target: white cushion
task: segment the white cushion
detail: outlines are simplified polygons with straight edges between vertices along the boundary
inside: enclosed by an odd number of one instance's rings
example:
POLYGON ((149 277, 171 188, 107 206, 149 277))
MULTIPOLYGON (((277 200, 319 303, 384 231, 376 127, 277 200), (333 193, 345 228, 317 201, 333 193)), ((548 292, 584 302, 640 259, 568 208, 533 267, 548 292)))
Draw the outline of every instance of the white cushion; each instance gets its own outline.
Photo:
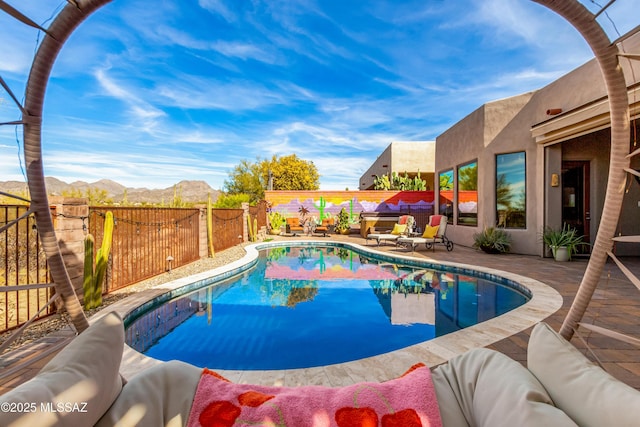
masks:
POLYGON ((476 426, 480 427, 511 426, 567 426, 576 427, 575 423, 559 409, 553 406, 553 402, 543 387, 533 375, 519 363, 500 353, 488 349, 480 348, 465 353, 434 369, 432 377, 444 426, 476 426))
POLYGON ((117 427, 152 426, 181 427, 186 425, 201 374, 203 369, 178 361, 171 361, 147 369, 136 375, 127 382, 117 399, 95 427, 119 426, 117 427))
POLYGON ((124 342, 124 331, 122 319, 115 313, 109 313, 103 317, 78 336, 49 362, 35 378, 0 396, 0 404, 22 407, 22 411, 0 411, 0 425, 10 427, 23 426, 27 427, 42 426, 64 426, 77 427, 94 425, 116 398, 122 389, 122 382, 119 372, 124 342))
POLYGON ((579 426, 590 427, 614 426, 619 427, 640 425, 640 392, 616 379, 590 361, 568 342, 545 323, 540 323, 533 329, 528 347, 528 368, 544 386, 557 406, 570 416, 579 426))

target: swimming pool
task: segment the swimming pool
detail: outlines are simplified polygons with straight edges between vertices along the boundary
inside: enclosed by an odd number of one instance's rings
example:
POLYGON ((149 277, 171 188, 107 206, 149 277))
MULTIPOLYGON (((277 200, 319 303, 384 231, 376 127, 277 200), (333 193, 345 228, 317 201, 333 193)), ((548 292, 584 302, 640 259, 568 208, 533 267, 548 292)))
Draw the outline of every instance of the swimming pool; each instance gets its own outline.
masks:
POLYGON ((127 318, 127 343, 135 349, 159 360, 179 359, 195 365, 217 369, 261 370, 313 367, 359 359, 399 349, 459 330, 502 314, 525 303, 530 296, 522 286, 495 276, 466 269, 441 269, 425 268, 424 262, 399 261, 393 257, 372 255, 337 244, 272 247, 261 252, 251 269, 230 281, 200 284, 198 290, 160 305, 153 304, 127 318))

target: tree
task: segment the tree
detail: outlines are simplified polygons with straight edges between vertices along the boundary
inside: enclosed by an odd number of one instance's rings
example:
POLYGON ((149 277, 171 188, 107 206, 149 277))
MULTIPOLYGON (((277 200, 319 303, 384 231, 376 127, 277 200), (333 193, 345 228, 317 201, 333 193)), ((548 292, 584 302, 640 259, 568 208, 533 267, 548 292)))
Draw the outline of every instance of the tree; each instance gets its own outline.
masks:
POLYGON ((269 160, 257 158, 255 163, 251 163, 247 160, 242 160, 229 174, 229 179, 223 183, 227 194, 250 194, 250 203, 255 203, 264 198, 264 193, 269 181, 269 172, 271 172, 273 186, 273 190, 319 190, 319 175, 316 167, 312 161, 303 160, 293 154, 287 156, 279 157, 275 155, 269 160))
POLYGON ((439 179, 439 190, 442 191, 453 190, 453 171, 449 171, 449 173, 444 173, 440 174, 439 179))
POLYGON ((512 210, 514 194, 508 181, 506 174, 500 174, 497 181, 496 186, 496 202, 499 210, 506 211, 508 212, 512 210))
POLYGON ((260 178, 259 157, 256 163, 251 163, 247 160, 243 160, 229 172, 229 179, 224 182, 225 190, 227 194, 246 194, 250 195, 251 202, 256 202, 264 197, 264 189, 266 184, 262 183, 260 178))
POLYGON ((232 194, 227 195, 225 194, 221 194, 216 201, 213 208, 220 209, 237 209, 242 207, 242 203, 250 203, 250 195, 242 193, 232 194))
POLYGON ((299 158, 294 154, 278 158, 275 154, 270 161, 265 161, 261 163, 262 178, 268 183, 269 169, 271 170, 273 181, 273 190, 315 190, 319 189, 319 175, 317 169, 312 161, 307 161, 299 158))
POLYGON ((478 171, 477 162, 474 162, 461 167, 458 170, 458 177, 459 189, 465 191, 477 191, 478 175, 478 171))

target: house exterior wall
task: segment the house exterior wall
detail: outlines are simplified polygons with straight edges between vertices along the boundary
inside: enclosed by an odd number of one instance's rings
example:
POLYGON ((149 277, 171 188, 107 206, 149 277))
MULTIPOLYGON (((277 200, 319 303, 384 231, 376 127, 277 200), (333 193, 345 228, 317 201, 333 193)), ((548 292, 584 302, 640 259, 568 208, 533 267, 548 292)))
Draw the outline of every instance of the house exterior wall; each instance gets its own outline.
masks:
MULTIPOLYGON (((562 183, 556 187, 551 186, 552 174, 562 175, 562 162, 568 160, 588 161, 590 166, 590 235, 592 244, 600 220, 607 183, 610 144, 609 117, 606 89, 597 62, 593 60, 537 91, 485 104, 467 116, 436 138, 436 177, 440 172, 452 169, 457 183, 456 166, 478 159, 478 226, 457 225, 456 217, 447 229, 447 235, 457 244, 468 246, 473 245, 473 234, 487 227, 496 225, 496 155, 522 151, 526 152, 526 229, 507 229, 513 239, 512 251, 517 253, 544 255, 544 248, 538 237, 545 226, 562 227, 562 183), (547 113, 554 109, 560 109, 561 113, 553 115, 547 113)), ((628 187, 620 222, 623 235, 640 234, 640 224, 637 220, 640 209, 640 183, 634 182, 628 187)), ((630 100, 632 119, 640 114, 640 84, 640 62, 621 59, 630 88, 630 100)), ((625 52, 640 52, 640 33, 625 41, 625 52)), ((624 255, 640 255, 640 248, 618 245, 615 250, 624 255)), ((640 159, 632 159, 632 165, 640 169, 640 159)))
MULTIPOLYGON (((436 174, 450 169, 454 169, 454 180, 457 181, 457 166, 474 160, 478 161, 478 226, 457 225, 457 209, 454 209, 453 223, 447 229, 447 234, 455 243, 467 246, 473 246, 473 235, 483 229, 496 224, 495 156, 525 150, 527 177, 527 202, 526 206, 527 228, 523 230, 509 230, 513 238, 512 251, 519 253, 534 253, 535 249, 536 231, 529 225, 534 214, 538 196, 531 184, 532 174, 536 176, 537 147, 530 134, 526 116, 532 93, 522 95, 486 104, 463 119, 436 139, 436 174)), ((456 198, 454 205, 458 202, 456 198)))
POLYGON ((427 189, 433 189, 433 183, 435 163, 435 141, 394 141, 383 151, 365 173, 361 177, 359 181, 359 190, 373 189, 375 176, 380 176, 395 173, 402 175, 406 172, 411 178, 420 172, 421 178, 427 182, 427 189))

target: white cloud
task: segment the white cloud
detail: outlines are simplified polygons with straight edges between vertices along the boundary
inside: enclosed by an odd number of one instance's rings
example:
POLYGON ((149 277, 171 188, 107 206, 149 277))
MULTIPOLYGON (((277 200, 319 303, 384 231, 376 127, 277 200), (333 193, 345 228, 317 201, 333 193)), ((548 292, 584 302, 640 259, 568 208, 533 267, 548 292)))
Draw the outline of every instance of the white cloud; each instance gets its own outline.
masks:
POLYGON ((135 95, 135 88, 127 88, 118 84, 114 79, 110 78, 107 74, 108 69, 97 69, 94 75, 101 87, 105 90, 107 95, 122 101, 129 106, 129 110, 133 115, 132 119, 141 121, 141 125, 149 131, 153 130, 157 123, 158 118, 166 116, 166 113, 135 95))
POLYGON ((265 88, 251 81, 238 80, 229 82, 221 82, 196 76, 184 76, 180 81, 167 81, 159 82, 155 92, 158 101, 166 105, 170 105, 185 109, 215 109, 231 111, 253 110, 276 104, 282 104, 287 101, 282 94, 265 88))
POLYGON ((222 16, 226 21, 230 22, 234 22, 237 18, 233 12, 224 4, 224 0, 198 0, 199 6, 215 14, 222 16))

